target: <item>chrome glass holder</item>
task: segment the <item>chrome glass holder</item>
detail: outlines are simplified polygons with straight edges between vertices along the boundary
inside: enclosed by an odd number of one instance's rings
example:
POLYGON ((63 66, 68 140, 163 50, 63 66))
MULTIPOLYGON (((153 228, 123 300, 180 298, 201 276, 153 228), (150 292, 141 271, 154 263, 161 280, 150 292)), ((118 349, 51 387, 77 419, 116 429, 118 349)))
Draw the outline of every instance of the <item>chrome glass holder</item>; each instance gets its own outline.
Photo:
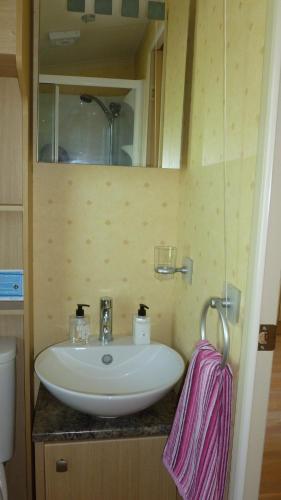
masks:
POLYGON ((169 275, 177 273, 182 273, 183 278, 186 283, 190 284, 192 283, 193 267, 193 260, 190 258, 186 257, 183 259, 183 263, 182 267, 177 268, 165 266, 159 266, 155 267, 155 272, 159 274, 165 275, 169 275))

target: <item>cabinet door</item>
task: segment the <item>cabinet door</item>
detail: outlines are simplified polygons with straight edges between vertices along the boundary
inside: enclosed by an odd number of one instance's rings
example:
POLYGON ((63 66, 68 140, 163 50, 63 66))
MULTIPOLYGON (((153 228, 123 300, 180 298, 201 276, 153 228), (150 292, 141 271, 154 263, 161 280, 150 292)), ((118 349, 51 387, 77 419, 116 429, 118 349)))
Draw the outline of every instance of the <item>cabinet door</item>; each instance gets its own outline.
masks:
MULTIPOLYGON (((162 437, 145 438, 91 442, 86 442, 59 444, 45 444, 45 466, 46 500, 176 500, 176 489, 171 479, 162 464, 162 453, 166 438, 162 437), (67 469, 65 472, 57 472, 57 462, 64 459, 67 469)), ((60 466, 64 462, 59 462, 60 466)))

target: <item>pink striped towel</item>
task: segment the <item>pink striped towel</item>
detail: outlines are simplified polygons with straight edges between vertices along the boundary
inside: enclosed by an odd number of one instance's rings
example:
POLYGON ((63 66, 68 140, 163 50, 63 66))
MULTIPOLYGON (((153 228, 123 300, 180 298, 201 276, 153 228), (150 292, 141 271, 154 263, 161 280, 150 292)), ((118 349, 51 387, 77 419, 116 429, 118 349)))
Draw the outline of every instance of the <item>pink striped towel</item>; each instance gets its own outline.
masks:
POLYGON ((176 412, 171 432, 164 450, 163 462, 176 484, 181 497, 185 500, 222 500, 224 495, 230 432, 232 384, 232 373, 229 365, 221 368, 222 357, 208 341, 203 340, 198 343, 191 361, 176 412))

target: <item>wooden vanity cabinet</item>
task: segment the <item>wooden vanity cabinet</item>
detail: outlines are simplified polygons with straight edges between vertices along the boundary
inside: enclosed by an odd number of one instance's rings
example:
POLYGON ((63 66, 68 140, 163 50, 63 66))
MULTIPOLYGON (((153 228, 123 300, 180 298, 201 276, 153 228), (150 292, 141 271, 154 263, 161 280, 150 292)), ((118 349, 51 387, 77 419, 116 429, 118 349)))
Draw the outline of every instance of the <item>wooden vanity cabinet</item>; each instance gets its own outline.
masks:
POLYGON ((162 463, 162 454, 166 439, 165 435, 160 437, 153 437, 79 442, 47 443, 36 443, 35 447, 36 469, 36 500, 175 500, 179 498, 174 484, 162 463))

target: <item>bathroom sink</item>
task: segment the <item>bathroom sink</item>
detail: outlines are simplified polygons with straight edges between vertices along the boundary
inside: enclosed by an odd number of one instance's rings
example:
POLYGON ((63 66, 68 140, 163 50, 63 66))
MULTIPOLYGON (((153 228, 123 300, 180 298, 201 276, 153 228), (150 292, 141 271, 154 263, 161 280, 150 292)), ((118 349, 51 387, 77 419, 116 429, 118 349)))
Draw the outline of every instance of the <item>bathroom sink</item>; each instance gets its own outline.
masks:
POLYGON ((115 417, 135 413, 152 405, 160 399, 172 388, 182 375, 184 370, 184 362, 180 355, 174 350, 163 344, 153 342, 148 345, 134 345, 131 337, 121 337, 115 339, 112 343, 104 345, 93 339, 86 345, 77 345, 68 341, 48 347, 37 356, 35 363, 35 370, 40 380, 53 395, 68 406, 88 414, 105 417, 115 417))

